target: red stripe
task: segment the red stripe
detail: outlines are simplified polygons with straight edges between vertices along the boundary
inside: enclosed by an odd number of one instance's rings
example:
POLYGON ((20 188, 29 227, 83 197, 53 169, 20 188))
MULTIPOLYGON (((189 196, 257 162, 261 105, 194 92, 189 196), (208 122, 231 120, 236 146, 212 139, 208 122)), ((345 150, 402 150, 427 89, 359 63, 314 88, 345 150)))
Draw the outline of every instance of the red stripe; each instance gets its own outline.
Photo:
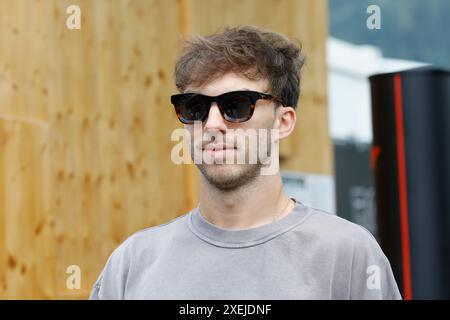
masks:
POLYGON ((371 164, 371 168, 374 173, 375 173, 377 166, 378 160, 381 150, 382 149, 378 146, 372 146, 371 151, 370 160, 371 164))
POLYGON ((403 273, 404 295, 404 300, 412 300, 411 268, 410 259, 410 244, 409 239, 408 216, 407 198, 406 175, 405 155, 404 136, 403 110, 402 91, 402 83, 400 75, 398 74, 394 76, 395 113, 396 119, 396 131, 398 163, 398 179, 400 207, 400 216, 401 238, 402 251, 403 273))

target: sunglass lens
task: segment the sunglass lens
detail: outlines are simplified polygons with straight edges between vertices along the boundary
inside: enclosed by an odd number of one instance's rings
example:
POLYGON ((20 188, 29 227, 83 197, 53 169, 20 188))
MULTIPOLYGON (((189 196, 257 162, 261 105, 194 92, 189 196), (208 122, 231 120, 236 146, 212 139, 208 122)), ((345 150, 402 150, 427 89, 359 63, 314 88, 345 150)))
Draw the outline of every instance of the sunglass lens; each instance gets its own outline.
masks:
POLYGON ((196 95, 198 96, 189 97, 182 99, 178 104, 178 111, 180 118, 180 120, 186 123, 192 123, 195 121, 203 121, 207 115, 209 111, 209 106, 207 101, 200 96, 196 95))
POLYGON ((253 109, 252 107, 253 103, 251 97, 242 94, 240 95, 235 95, 228 97, 224 98, 222 102, 222 106, 224 114, 226 120, 233 122, 239 122, 248 120, 251 117, 253 109))

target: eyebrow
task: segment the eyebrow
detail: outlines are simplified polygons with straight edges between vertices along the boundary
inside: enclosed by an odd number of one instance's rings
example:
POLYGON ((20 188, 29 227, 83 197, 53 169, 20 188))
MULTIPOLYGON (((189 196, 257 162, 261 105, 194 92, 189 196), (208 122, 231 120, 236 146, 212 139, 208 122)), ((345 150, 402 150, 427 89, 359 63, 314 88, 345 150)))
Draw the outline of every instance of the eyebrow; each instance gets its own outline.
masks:
MULTIPOLYGON (((225 92, 225 93, 229 92, 240 91, 257 91, 252 89, 246 88, 240 88, 242 89, 238 89, 225 92)), ((186 91, 188 92, 183 92, 185 93, 200 94, 204 95, 202 93, 195 91, 186 91)))

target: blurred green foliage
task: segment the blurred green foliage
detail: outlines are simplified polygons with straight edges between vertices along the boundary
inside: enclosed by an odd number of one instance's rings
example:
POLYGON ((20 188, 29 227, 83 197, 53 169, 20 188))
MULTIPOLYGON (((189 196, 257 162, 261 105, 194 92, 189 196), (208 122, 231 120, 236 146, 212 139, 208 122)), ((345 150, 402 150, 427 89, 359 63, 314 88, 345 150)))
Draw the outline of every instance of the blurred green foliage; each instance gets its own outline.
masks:
POLYGON ((450 68, 450 0, 328 0, 329 6, 330 35, 337 38, 357 44, 372 44, 380 47, 383 51, 384 56, 395 58, 427 62, 450 68), (378 5, 381 10, 381 30, 369 30, 366 25, 367 18, 371 15, 366 12, 369 5, 378 5))

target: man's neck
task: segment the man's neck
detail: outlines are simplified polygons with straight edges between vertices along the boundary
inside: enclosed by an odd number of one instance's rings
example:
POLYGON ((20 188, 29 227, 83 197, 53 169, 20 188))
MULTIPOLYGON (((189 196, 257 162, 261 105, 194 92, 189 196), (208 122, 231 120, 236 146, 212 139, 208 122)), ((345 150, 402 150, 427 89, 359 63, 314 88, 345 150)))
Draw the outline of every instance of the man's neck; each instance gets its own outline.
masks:
POLYGON ((226 192, 219 190, 210 185, 202 176, 200 180, 200 200, 199 207, 202 215, 206 220, 215 225, 222 228, 236 230, 253 228, 267 224, 279 219, 291 212, 295 204, 285 193, 283 187, 280 173, 274 175, 260 176, 251 183, 240 188, 241 189, 226 192))

